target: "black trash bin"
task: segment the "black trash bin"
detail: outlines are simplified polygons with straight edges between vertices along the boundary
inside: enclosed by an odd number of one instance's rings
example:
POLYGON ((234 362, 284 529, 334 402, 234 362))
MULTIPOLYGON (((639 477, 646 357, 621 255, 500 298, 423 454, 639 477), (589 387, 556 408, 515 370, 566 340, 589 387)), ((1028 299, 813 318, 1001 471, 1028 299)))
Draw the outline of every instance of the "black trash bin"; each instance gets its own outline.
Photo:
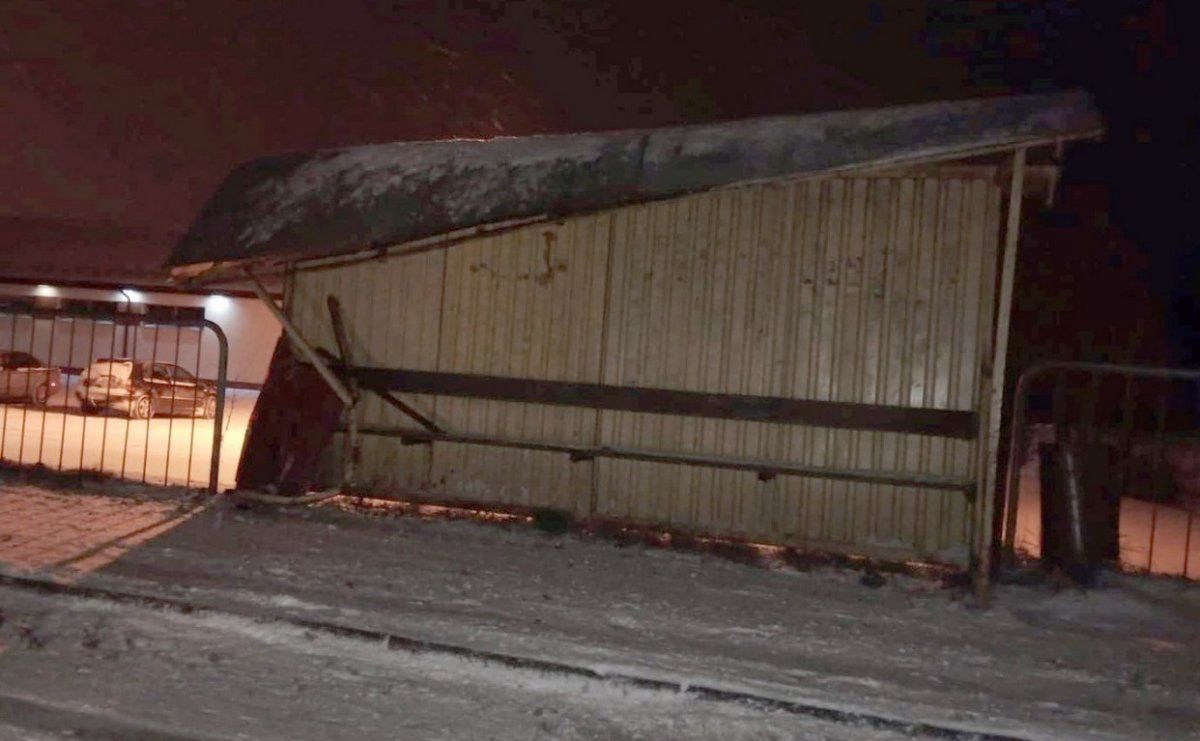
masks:
POLYGON ((1039 445, 1042 518, 1042 560, 1047 569, 1058 568, 1082 582, 1090 582, 1098 567, 1116 561, 1119 556, 1119 493, 1115 448, 1096 440, 1085 440, 1082 436, 1068 433, 1058 437, 1058 442, 1039 445))

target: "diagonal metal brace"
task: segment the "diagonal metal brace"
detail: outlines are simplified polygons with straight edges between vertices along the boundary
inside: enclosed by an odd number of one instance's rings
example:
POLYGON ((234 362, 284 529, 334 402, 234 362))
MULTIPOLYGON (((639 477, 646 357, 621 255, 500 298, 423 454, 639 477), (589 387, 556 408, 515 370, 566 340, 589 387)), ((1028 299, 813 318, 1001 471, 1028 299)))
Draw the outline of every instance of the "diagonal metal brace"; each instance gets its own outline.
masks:
MULTIPOLYGON (((359 400, 361 387, 356 378, 346 371, 354 366, 349 341, 338 298, 330 294, 327 298, 327 304, 333 327, 333 331, 340 355, 340 369, 350 391, 357 402, 359 400)), ((368 388, 388 404, 412 419, 428 432, 439 433, 444 432, 437 424, 409 404, 405 402, 386 389, 368 388)))
POLYGON ((327 361, 306 341, 299 331, 262 284, 249 268, 244 268, 244 273, 250 281, 255 294, 280 323, 288 337, 304 358, 310 362, 324 381, 346 406, 353 406, 354 398, 349 389, 334 372, 327 361))
POLYGON ((383 401, 409 417, 426 430, 432 433, 441 433, 445 431, 431 419, 387 390, 368 388, 372 392, 379 396, 383 401))

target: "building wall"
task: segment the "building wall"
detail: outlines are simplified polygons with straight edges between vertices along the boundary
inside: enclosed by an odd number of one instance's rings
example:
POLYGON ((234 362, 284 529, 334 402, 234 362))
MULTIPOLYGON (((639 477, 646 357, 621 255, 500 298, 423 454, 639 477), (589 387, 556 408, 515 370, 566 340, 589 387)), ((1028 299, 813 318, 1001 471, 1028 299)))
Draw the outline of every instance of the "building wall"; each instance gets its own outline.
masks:
MULTIPOLYGON (((216 378, 218 354, 216 340, 212 333, 184 328, 176 338, 176 329, 145 327, 126 333, 125 328, 106 323, 80 322, 74 327, 68 318, 52 322, 46 318, 34 321, 0 314, 0 348, 28 351, 47 363, 64 367, 85 367, 92 358, 126 354, 176 363, 206 378, 216 378)), ((229 346, 228 378, 231 383, 256 386, 263 384, 274 347, 281 331, 278 321, 257 299, 217 295, 125 290, 136 304, 203 308, 206 318, 217 324, 226 334, 229 346)), ((127 301, 126 296, 115 289, 0 283, 0 296, 112 302, 119 310, 127 301)))
MULTIPOLYGON (((760 184, 609 211, 468 240, 432 252, 296 271, 290 285, 290 308, 304 335, 333 348, 325 297, 336 294, 343 304, 357 364, 675 389, 964 410, 976 409, 983 348, 990 347, 1000 192, 989 179, 877 177, 760 184)), ((562 454, 451 444, 404 446, 394 438, 367 436, 361 473, 370 485, 436 498, 541 506, 776 542, 965 562, 974 532, 974 509, 962 493, 784 477, 760 482, 754 473, 607 459, 572 463, 562 454)), ((450 430, 532 440, 732 456, 765 460, 973 476, 974 442, 904 434, 427 397, 408 400, 450 430)), ((407 427, 411 423, 389 407, 369 397, 359 419, 367 427, 407 427)))

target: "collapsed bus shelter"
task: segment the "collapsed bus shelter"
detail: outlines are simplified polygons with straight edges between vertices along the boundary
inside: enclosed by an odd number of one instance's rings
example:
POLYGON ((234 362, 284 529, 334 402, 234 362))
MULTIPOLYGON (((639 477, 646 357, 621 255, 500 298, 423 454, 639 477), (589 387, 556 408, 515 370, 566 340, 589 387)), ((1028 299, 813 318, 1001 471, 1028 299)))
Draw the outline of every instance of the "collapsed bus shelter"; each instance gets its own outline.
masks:
POLYGON ((986 563, 992 540, 1007 324, 1027 153, 1099 134, 1100 120, 1086 95, 1061 94, 915 105, 640 131, 376 145, 262 159, 232 173, 170 258, 177 279, 202 280, 236 271, 284 273, 286 328, 299 353, 317 366, 351 411, 323 454, 328 485, 349 470, 357 489, 501 507, 543 507, 682 530, 899 559, 929 559, 961 565, 986 563))

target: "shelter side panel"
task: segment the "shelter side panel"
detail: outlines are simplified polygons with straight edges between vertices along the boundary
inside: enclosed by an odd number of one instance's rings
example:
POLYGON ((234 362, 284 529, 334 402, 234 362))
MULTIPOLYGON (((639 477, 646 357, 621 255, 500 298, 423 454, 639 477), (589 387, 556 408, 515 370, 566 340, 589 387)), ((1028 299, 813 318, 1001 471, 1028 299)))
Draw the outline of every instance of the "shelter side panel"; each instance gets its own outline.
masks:
MULTIPOLYGON (((976 409, 983 312, 990 312, 991 291, 977 280, 980 265, 994 259, 996 234, 980 237, 996 188, 987 181, 885 178, 854 178, 764 185, 712 193, 615 212, 608 332, 603 375, 604 383, 938 409, 976 409)), ((760 480, 753 473, 605 459, 598 463, 597 510, 602 514, 782 542, 816 543, 965 560, 972 511, 963 493, 793 477, 760 480)), ((975 448, 970 441, 868 430, 844 430, 606 411, 600 415, 600 445, 682 451, 833 467, 971 476, 975 448)))
MULTIPOLYGON (((543 224, 453 246, 448 251, 438 371, 550 380, 597 382, 602 341, 610 217, 603 215, 543 224)), ((592 486, 592 465, 570 462, 565 454, 454 443, 434 444, 429 492, 441 498, 522 506, 548 506, 586 514, 592 486)), ((439 399, 439 423, 454 433, 504 439, 587 445, 594 441, 597 413, 591 409, 445 397, 439 399)))
MULTIPOLYGON (((991 181, 926 177, 861 177, 759 184, 629 207, 465 240, 429 251, 296 274, 293 299, 295 320, 319 346, 335 349, 325 298, 337 294, 345 309, 357 364, 446 372, 945 410, 977 410, 980 365, 992 322, 998 190, 991 181)), ((432 498, 546 507, 766 540, 963 561, 972 532, 973 507, 962 493, 787 476, 762 479, 752 472, 706 468, 459 443, 406 446, 393 437, 367 435, 362 471, 380 485, 417 488, 432 498)), ((836 468, 931 474, 971 479, 975 464, 974 441, 901 432, 843 429, 447 397, 404 397, 452 434, 613 450, 655 451, 836 468)), ((364 428, 412 429, 413 422, 382 401, 368 399, 359 410, 364 428)))
MULTIPOLYGON (((328 302, 330 295, 339 299, 353 364, 431 370, 436 368, 444 274, 446 257, 444 252, 429 252, 400 258, 365 261, 341 266, 297 271, 293 281, 292 318, 303 335, 316 347, 338 354, 328 302)), ((369 434, 361 436, 359 483, 367 488, 421 490, 428 485, 431 454, 427 446, 404 446, 395 438, 369 434)), ((377 394, 365 392, 357 408, 358 425, 363 429, 421 429, 412 419, 377 394)), ((322 468, 327 485, 339 481, 344 442, 338 434, 326 450, 322 468)), ((437 399, 409 394, 394 394, 427 417, 438 418, 437 399)))

